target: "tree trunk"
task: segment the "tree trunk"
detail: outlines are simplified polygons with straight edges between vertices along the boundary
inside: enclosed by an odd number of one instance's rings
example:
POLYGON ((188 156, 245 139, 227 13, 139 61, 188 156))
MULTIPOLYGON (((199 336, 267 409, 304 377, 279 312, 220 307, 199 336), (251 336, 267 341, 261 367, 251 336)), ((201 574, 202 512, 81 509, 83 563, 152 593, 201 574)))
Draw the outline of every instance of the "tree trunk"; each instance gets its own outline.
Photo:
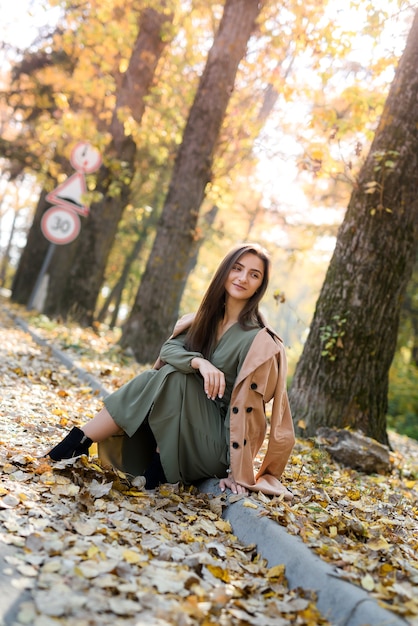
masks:
MULTIPOLYGON (((104 322, 108 314, 110 306, 114 302, 114 309, 118 309, 121 302, 121 297, 127 281, 132 265, 139 255, 144 245, 148 232, 146 225, 139 235, 130 253, 126 258, 121 274, 117 281, 114 285, 105 301, 96 318, 98 322, 104 322)), ((112 315, 112 321, 109 325, 113 328, 116 324, 117 316, 112 315)))
POLYGON ((102 284, 107 261, 117 230, 118 225, 130 195, 130 187, 135 168, 136 146, 131 136, 126 136, 120 115, 126 107, 139 125, 145 109, 145 97, 151 87, 158 62, 167 43, 165 28, 172 20, 172 14, 163 10, 159 12, 152 8, 146 8, 141 14, 137 41, 133 49, 128 68, 123 78, 110 128, 112 142, 106 156, 107 167, 103 166, 98 175, 97 190, 102 194, 102 200, 92 204, 88 217, 82 225, 81 233, 76 241, 62 249, 57 250, 51 272, 45 311, 49 316, 60 315, 65 317, 69 314, 81 323, 87 325, 92 323, 97 300, 102 284), (117 193, 113 192, 116 185, 117 193))
POLYGON ((335 250, 317 304, 309 334, 290 389, 290 400, 298 434, 312 436, 320 426, 355 429, 383 443, 388 444, 386 429, 388 374, 395 350, 402 298, 413 269, 418 242, 418 13, 414 22, 367 159, 363 166, 338 235, 335 250))
POLYGON ((11 297, 13 301, 23 305, 27 304, 34 288, 49 246, 49 243, 42 233, 40 225, 43 214, 50 206, 46 200, 47 191, 43 190, 40 195, 37 205, 34 218, 29 232, 25 247, 22 252, 17 269, 14 275, 12 285, 12 293, 11 297))
POLYGON ((188 277, 193 271, 197 264, 200 250, 203 244, 208 238, 208 236, 211 231, 219 210, 219 208, 217 205, 213 205, 210 210, 205 213, 202 219, 201 229, 201 233, 198 241, 194 248, 194 252, 189 259, 189 262, 185 273, 186 281, 188 277))
POLYGON ((398 338, 398 343, 397 350, 406 347, 410 349, 410 366, 418 367, 418 280, 418 256, 417 254, 411 280, 410 280, 404 297, 402 303, 400 326, 402 330, 402 334, 398 338))
POLYGON ((186 125, 181 146, 177 155, 171 180, 156 237, 134 305, 123 332, 121 344, 132 348, 138 361, 145 363, 152 361, 156 356, 164 338, 169 335, 178 312, 188 266, 196 245, 196 226, 206 187, 211 178, 212 162, 221 127, 233 88, 239 63, 244 55, 260 9, 258 0, 226 0, 223 16, 208 57, 186 125))
POLYGON ((5 287, 6 281, 7 272, 10 262, 10 254, 16 227, 16 223, 18 215, 17 209, 14 213, 11 227, 6 247, 3 256, 1 264, 0 275, 0 287, 5 287))

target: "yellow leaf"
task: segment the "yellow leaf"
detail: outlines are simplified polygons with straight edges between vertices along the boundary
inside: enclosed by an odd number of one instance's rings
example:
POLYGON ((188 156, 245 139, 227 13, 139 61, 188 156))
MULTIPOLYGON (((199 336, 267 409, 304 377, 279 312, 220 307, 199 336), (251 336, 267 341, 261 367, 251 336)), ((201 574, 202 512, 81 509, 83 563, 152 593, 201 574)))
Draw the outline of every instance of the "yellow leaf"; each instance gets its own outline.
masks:
POLYGON ((94 557, 98 554, 100 553, 100 551, 98 547, 93 545, 89 547, 89 548, 87 551, 87 557, 90 559, 94 557))
POLYGON ((347 491, 347 495, 350 499, 351 500, 355 501, 360 499, 361 498, 361 494, 359 490, 357 489, 351 489, 347 491))
POLYGON ((223 531, 221 532, 226 532, 228 533, 232 531, 232 530, 231 526, 229 522, 224 520, 217 520, 219 521, 215 521, 214 524, 218 530, 223 531))
POLYGON ((317 160, 321 160, 324 158, 324 154, 322 148, 318 146, 316 148, 315 146, 311 153, 311 158, 317 160))
POLYGON ((186 543, 193 543, 196 541, 201 541, 204 539, 195 536, 191 533, 186 530, 182 532, 180 536, 180 540, 186 543))
MULTIPOLYGON (((90 466, 93 469, 98 472, 103 473, 103 468, 102 468, 98 465, 94 463, 91 463, 90 466)), ((87 461, 86 466, 88 466, 88 458, 87 461)), ((84 464, 84 461, 83 462, 84 464)))
POLYGON ((138 552, 131 550, 128 549, 123 552, 123 557, 128 563, 133 564, 140 562, 142 558, 141 556, 138 552))
POLYGON ((206 567, 214 577, 223 581, 224 582, 229 583, 230 579, 228 571, 218 566, 208 564, 206 567))
POLYGON ((283 577, 285 573, 285 566, 284 564, 280 564, 270 568, 267 572, 267 578, 272 579, 279 579, 283 577))
POLYGON ((258 509, 258 505, 256 503, 252 502, 249 500, 245 500, 243 504, 243 506, 247 507, 248 508, 258 509))
POLYGON ((333 525, 329 527, 329 533, 330 537, 336 537, 338 535, 338 531, 337 527, 333 525))
POLYGON ((50 473, 46 472, 42 474, 40 480, 41 483, 47 485, 52 485, 56 484, 56 480, 55 476, 50 473))
POLYGON ((375 585, 374 581, 371 575, 370 574, 366 574, 361 580, 361 585, 364 589, 368 591, 372 591, 374 589, 375 585))
POLYGON ((375 551, 382 550, 387 550, 391 545, 392 544, 388 543, 384 537, 381 536, 377 539, 375 539, 368 542, 367 545, 370 549, 375 551))
POLYGON ((7 474, 10 474, 16 471, 16 466, 10 463, 5 463, 2 468, 2 471, 7 474))

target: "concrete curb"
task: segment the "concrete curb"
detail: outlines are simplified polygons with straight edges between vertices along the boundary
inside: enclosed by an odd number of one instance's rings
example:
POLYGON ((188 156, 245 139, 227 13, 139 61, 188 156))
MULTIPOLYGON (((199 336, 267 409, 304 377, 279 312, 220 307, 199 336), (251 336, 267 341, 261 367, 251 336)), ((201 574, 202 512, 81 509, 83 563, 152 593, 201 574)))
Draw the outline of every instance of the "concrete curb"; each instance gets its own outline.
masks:
MULTIPOLYGON (((256 543, 259 554, 268 561, 269 567, 283 563, 286 568, 286 575, 290 588, 300 587, 315 591, 317 595, 317 605, 322 614, 335 626, 404 626, 408 623, 392 612, 383 608, 361 588, 341 578, 337 570, 310 550, 299 537, 288 534, 285 528, 266 516, 259 516, 263 509, 262 504, 257 502, 258 509, 245 507, 243 499, 227 506, 222 516, 231 523, 234 534, 245 544, 256 543)), ((220 491, 216 480, 206 480, 199 485, 200 491, 220 495, 220 491)))
POLYGON ((100 394, 103 398, 109 395, 109 391, 92 375, 87 372, 83 369, 78 367, 66 354, 52 345, 34 332, 25 321, 10 312, 6 310, 6 312, 15 322, 19 326, 32 337, 33 340, 39 345, 43 347, 47 347, 57 359, 61 361, 70 371, 75 371, 82 381, 83 380, 89 386, 100 394))
MULTIPOLYGON (((283 563, 286 568, 286 575, 290 588, 299 587, 315 591, 317 595, 317 605, 322 614, 335 626, 407 626, 408 622, 397 615, 379 605, 377 601, 361 588, 341 578, 335 568, 320 559, 299 537, 288 534, 285 528, 265 516, 259 516, 264 507, 257 501, 258 509, 244 507, 245 498, 226 506, 222 516, 230 522, 234 533, 243 544, 255 544, 260 555, 267 560, 270 567, 283 563)), ((51 350, 53 355, 63 363, 69 370, 76 371, 79 377, 104 398, 110 392, 90 374, 81 368, 77 367, 68 356, 39 336, 20 318, 7 312, 20 327, 31 336, 36 343, 51 350)), ((217 495, 221 494, 218 483, 214 478, 198 484, 201 492, 217 495)))

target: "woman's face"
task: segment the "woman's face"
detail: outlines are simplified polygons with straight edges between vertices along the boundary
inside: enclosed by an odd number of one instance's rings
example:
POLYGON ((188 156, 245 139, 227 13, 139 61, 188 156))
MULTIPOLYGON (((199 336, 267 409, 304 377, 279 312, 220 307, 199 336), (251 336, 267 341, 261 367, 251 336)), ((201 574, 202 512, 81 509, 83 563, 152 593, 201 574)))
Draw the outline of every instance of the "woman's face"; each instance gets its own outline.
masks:
POLYGON ((246 301, 250 299, 261 285, 263 281, 264 271, 264 263, 258 256, 250 252, 242 255, 235 263, 230 271, 225 283, 225 290, 229 297, 238 300, 246 301))

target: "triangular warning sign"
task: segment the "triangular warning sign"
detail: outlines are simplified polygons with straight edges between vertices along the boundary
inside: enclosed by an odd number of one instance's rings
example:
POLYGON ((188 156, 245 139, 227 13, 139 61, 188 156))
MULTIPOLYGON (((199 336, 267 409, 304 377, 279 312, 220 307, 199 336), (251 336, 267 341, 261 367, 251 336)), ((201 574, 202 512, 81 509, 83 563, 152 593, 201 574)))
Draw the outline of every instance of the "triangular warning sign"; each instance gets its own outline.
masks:
POLYGON ((82 199, 83 196, 87 191, 84 175, 80 173, 75 173, 46 196, 47 201, 53 204, 59 205, 63 207, 69 208, 84 216, 88 215, 89 211, 89 207, 83 204, 82 199))

